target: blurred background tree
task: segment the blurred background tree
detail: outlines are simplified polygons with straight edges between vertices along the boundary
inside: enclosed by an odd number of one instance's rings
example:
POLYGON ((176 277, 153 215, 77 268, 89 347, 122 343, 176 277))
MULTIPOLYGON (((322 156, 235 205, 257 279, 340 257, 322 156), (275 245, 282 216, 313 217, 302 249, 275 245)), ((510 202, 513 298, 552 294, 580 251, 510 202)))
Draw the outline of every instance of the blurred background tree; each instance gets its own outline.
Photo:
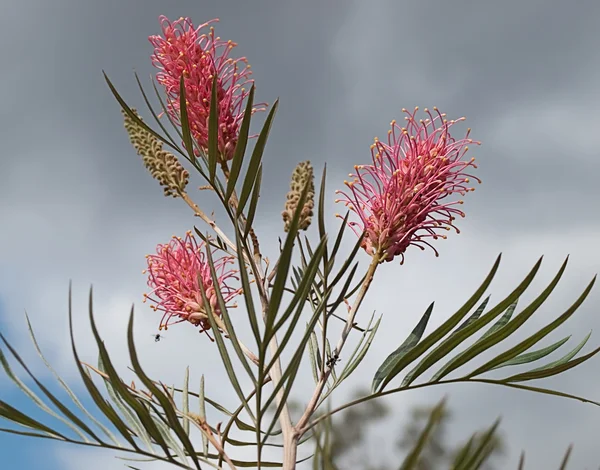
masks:
MULTIPOLYGON (((500 462, 506 451, 505 441, 498 429, 498 422, 489 428, 477 432, 457 445, 449 442, 448 428, 452 420, 452 413, 443 401, 436 406, 415 406, 411 409, 404 425, 400 428, 398 436, 393 442, 392 450, 386 450, 385 443, 379 439, 376 446, 369 437, 390 413, 390 407, 377 400, 371 400, 341 412, 334 418, 327 420, 315 433, 317 448, 313 464, 315 470, 332 470, 350 468, 358 468, 368 470, 390 470, 398 468, 399 462, 403 462, 401 470, 446 470, 455 469, 484 470, 498 470, 500 462)), ((365 391, 356 391, 355 398, 365 396, 365 391)))

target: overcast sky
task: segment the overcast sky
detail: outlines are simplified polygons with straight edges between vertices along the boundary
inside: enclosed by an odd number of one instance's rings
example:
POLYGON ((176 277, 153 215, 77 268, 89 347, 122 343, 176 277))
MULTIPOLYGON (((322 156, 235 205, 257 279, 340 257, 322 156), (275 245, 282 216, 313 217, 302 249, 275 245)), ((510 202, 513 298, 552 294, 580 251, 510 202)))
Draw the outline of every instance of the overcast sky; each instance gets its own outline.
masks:
MULTIPOLYGON (((144 256, 175 233, 179 236, 198 222, 180 200, 166 199, 129 144, 118 107, 102 78, 103 69, 132 106, 144 109, 132 72, 134 68, 150 87, 150 35, 160 32, 158 16, 189 16, 196 24, 218 17, 217 34, 240 44, 236 51, 249 59, 257 85, 257 99, 271 103, 279 96, 280 107, 265 156, 263 180, 269 196, 262 198, 256 227, 265 244, 275 245, 289 176, 297 162, 310 158, 319 173, 327 161, 330 226, 336 228, 334 193, 355 164, 368 163, 373 136, 385 137, 391 119, 402 119, 401 108, 437 106, 451 118, 466 116, 473 137, 483 143, 474 151, 483 183, 467 199, 461 232, 436 245, 442 256, 410 248, 403 267, 391 262, 381 267, 361 318, 374 310, 385 315, 378 339, 358 373, 333 401, 339 405, 357 385, 369 386, 374 369, 403 340, 430 302, 436 300, 432 328, 453 313, 476 289, 501 251, 504 261, 490 290, 492 304, 517 285, 542 253, 546 256, 539 276, 522 302, 533 298, 551 279, 568 253, 571 263, 556 291, 519 335, 519 339, 555 318, 573 302, 600 267, 598 201, 600 196, 599 163, 600 50, 597 43, 600 3, 592 0, 426 1, 235 1, 1 0, 2 70, 0 81, 2 139, 0 223, 0 327, 28 361, 37 358, 27 336, 23 312, 28 311, 47 357, 71 383, 79 384, 68 344, 66 305, 69 279, 73 281, 76 331, 82 356, 95 363, 86 314, 88 287, 94 284, 96 317, 109 349, 126 376, 125 328, 131 303, 136 303, 138 344, 148 374, 170 383, 181 383, 185 365, 190 365, 193 384, 205 373, 208 395, 221 394, 227 403, 235 403, 213 345, 189 327, 172 328, 159 344, 151 339, 160 318, 140 301, 145 288, 144 256)), ((600 409, 579 402, 480 385, 462 385, 400 394, 385 401, 395 409, 395 420, 384 430, 390 443, 411 404, 433 404, 446 393, 458 417, 451 423, 451 434, 460 440, 502 414, 509 450, 505 468, 515 468, 521 449, 526 449, 528 469, 556 468, 568 443, 575 443, 570 469, 597 468, 599 462, 600 409)), ((123 468, 111 453, 0 435, 0 452, 12 467, 52 470, 123 468)), ((564 375, 538 384, 600 400, 599 358, 564 375)), ((572 347, 592 329, 600 331, 597 288, 573 318, 543 344, 573 334, 566 346, 572 347)), ((0 380, 1 398, 31 410, 4 375, 0 380)), ((215 202, 204 193, 193 194, 208 209, 215 202)), ((311 389, 303 384, 296 395, 301 400, 311 389)), ((596 332, 584 352, 600 343, 596 332)), ((37 362, 32 370, 51 380, 37 362)))

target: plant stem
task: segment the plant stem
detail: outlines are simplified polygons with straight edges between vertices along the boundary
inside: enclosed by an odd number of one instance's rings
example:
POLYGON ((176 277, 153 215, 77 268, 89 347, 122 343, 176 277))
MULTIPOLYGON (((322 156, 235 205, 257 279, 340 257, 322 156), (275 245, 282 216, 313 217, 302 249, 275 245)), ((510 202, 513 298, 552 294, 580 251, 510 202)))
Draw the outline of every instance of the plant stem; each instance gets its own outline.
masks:
MULTIPOLYGON (((365 278, 352 307, 349 312, 345 325, 337 345, 332 352, 332 357, 338 357, 353 327, 355 318, 359 308, 372 282, 376 270, 380 262, 379 256, 375 255, 367 271, 365 278)), ((334 361, 330 364, 326 365, 324 372, 321 376, 316 388, 306 409, 295 428, 300 438, 303 435, 307 424, 315 410, 321 395, 334 366, 334 361)))

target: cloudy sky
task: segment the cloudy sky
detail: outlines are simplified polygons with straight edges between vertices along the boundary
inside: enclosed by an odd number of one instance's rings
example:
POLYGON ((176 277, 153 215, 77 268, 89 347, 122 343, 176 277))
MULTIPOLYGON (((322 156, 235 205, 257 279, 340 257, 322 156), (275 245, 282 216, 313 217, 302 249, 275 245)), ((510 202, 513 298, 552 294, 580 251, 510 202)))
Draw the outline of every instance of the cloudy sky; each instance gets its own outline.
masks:
MULTIPOLYGON (((462 233, 439 243, 440 257, 411 248, 403 267, 391 262, 380 269, 363 314, 375 310, 385 316, 376 343, 359 372, 333 401, 339 405, 355 386, 368 385, 376 366, 402 341, 431 300, 437 301, 431 326, 437 326, 473 293, 501 251, 504 260, 490 291, 493 303, 517 285, 542 253, 546 260, 524 303, 545 287, 568 253, 571 260, 559 287, 521 333, 521 339, 566 310, 600 267, 598 207, 600 194, 598 149, 600 60, 597 38, 600 4, 594 1, 390 1, 159 1, 3 0, 0 21, 3 69, 0 79, 2 137, 0 221, 0 328, 45 381, 50 379, 29 342, 23 312, 28 311, 47 357, 76 389, 80 390, 68 343, 66 307, 69 280, 73 281, 76 332, 83 358, 96 362, 87 325, 87 293, 93 284, 96 316, 107 345, 126 376, 125 328, 131 303, 136 303, 138 345, 148 373, 169 383, 179 383, 188 364, 194 384, 205 374, 208 393, 234 404, 213 345, 189 328, 172 328, 159 344, 151 339, 159 320, 140 300, 145 289, 144 254, 198 223, 180 200, 167 199, 143 167, 123 130, 119 109, 102 78, 103 69, 132 106, 144 108, 132 72, 137 71, 149 87, 151 47, 146 37, 159 32, 158 16, 190 16, 196 24, 218 17, 217 34, 240 44, 237 51, 251 62, 259 100, 271 103, 279 96, 280 107, 266 152, 263 180, 269 196, 262 198, 256 227, 267 245, 275 246, 288 177, 297 162, 310 159, 319 171, 328 162, 329 226, 336 227, 334 195, 353 165, 368 162, 373 136, 385 137, 391 119, 402 118, 401 108, 437 106, 451 118, 466 116, 474 138, 483 142, 475 151, 483 184, 467 198, 462 233)), ((596 468, 599 462, 600 409, 577 402, 483 385, 464 385, 405 393, 386 399, 396 416, 381 433, 390 444, 411 404, 433 404, 446 393, 458 417, 452 423, 451 434, 460 440, 501 415, 509 449, 505 468, 515 468, 520 450, 526 449, 528 469, 556 468, 569 442, 575 445, 570 469, 596 468)), ((108 453, 0 434, 0 452, 10 468, 67 469, 124 468, 108 453)), ((599 359, 539 385, 600 399, 599 359)), ((571 334, 571 348, 591 329, 600 330, 597 288, 575 316, 544 344, 571 334)), ((33 411, 5 376, 0 381, 1 399, 33 411)), ((296 395, 301 401, 310 391, 308 370, 296 395)), ((208 209, 215 202, 202 192, 193 196, 208 209)), ((584 352, 599 344, 595 334, 584 352)))

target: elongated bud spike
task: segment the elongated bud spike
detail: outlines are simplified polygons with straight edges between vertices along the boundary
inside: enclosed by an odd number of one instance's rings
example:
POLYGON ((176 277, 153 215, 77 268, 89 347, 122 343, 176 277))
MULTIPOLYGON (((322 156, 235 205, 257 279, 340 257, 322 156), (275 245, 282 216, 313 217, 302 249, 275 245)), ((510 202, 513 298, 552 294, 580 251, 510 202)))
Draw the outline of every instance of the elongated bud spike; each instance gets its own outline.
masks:
MULTIPOLYGON (((145 129, 126 112, 122 110, 124 117, 124 126, 128 133, 131 142, 138 154, 142 156, 143 162, 146 167, 154 178, 164 187, 164 192, 166 196, 178 197, 179 193, 183 192, 187 185, 189 178, 189 173, 182 166, 175 155, 162 149, 162 143, 155 136, 145 129)), ((132 109, 136 116, 141 119, 136 110, 132 109)))
POLYGON ((284 224, 284 231, 288 232, 305 185, 308 184, 308 193, 303 207, 300 214, 299 225, 299 230, 306 230, 311 224, 313 214, 315 189, 314 188, 314 170, 309 160, 298 164, 292 175, 290 190, 287 195, 287 199, 285 205, 285 209, 282 213, 284 224))

